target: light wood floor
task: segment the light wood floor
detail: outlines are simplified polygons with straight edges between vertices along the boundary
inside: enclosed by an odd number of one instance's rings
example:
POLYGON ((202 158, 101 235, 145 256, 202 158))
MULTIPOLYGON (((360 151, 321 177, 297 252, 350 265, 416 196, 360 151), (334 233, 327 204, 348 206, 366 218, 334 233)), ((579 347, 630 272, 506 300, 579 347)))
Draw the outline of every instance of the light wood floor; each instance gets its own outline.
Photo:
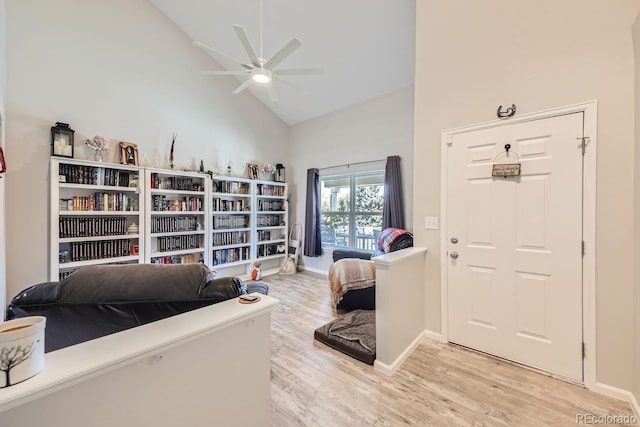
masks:
POLYGON ((315 273, 303 272, 294 275, 274 275, 263 278, 270 285, 271 295, 280 300, 272 315, 272 364, 271 368, 272 426, 405 426, 576 426, 576 414, 611 415, 634 415, 627 403, 596 394, 581 387, 481 354, 456 346, 425 339, 393 376, 387 376, 360 362, 313 340, 314 329, 334 319, 326 277, 315 273))

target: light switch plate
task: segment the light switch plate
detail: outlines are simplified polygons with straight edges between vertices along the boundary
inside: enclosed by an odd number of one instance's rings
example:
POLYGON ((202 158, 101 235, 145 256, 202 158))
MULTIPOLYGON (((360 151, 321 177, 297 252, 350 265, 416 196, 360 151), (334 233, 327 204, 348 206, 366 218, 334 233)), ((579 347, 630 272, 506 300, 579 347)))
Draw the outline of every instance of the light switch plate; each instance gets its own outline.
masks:
POLYGON ((439 229, 439 218, 437 217, 425 217, 425 229, 432 229, 436 230, 439 229))

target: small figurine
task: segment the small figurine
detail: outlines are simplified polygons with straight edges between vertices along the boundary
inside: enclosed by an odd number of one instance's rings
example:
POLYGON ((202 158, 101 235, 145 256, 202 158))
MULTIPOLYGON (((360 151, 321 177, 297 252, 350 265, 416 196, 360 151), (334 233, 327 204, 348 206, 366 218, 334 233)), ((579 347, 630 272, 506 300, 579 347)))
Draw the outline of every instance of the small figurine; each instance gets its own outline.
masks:
POLYGON ((253 264, 253 269, 251 275, 252 280, 256 281, 261 279, 262 275, 260 268, 261 266, 261 262, 257 261, 253 264))

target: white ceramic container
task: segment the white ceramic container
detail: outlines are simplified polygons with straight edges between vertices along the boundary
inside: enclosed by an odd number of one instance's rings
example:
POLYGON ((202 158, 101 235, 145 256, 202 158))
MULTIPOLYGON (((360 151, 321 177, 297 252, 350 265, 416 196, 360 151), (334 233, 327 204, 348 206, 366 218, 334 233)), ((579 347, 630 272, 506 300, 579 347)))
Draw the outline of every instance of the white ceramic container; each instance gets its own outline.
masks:
POLYGON ((31 316, 11 320, 0 324, 0 389, 29 379, 44 369, 44 334, 46 318, 42 316, 31 316))

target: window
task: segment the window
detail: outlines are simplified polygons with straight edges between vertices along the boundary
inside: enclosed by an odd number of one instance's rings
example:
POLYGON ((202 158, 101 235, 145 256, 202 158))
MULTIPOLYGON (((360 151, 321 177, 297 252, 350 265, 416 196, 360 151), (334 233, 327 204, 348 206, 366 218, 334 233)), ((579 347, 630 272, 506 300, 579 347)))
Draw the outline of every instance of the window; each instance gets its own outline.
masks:
POLYGON ((378 237, 382 228, 382 217, 384 190, 384 171, 378 171, 354 174, 320 177, 321 191, 321 223, 322 245, 353 248, 375 251, 378 237))

